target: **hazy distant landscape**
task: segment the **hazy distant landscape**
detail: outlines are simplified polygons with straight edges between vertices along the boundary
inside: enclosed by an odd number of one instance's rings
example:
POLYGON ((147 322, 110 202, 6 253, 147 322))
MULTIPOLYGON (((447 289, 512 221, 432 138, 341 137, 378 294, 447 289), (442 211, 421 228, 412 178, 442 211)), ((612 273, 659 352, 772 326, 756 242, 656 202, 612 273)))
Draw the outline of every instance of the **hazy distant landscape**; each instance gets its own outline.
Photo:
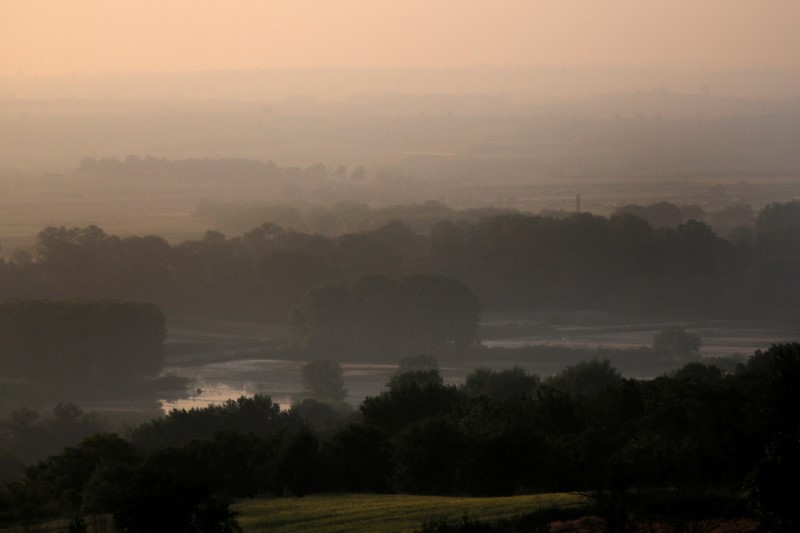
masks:
MULTIPOLYGON (((390 95, 325 103, 306 98, 273 103, 171 100, 4 100, 0 114, 3 166, 0 179, 0 296, 5 297, 6 344, 31 348, 31 363, 21 363, 19 348, 0 348, 6 480, 21 479, 21 464, 33 464, 98 431, 125 431, 137 454, 158 446, 190 446, 186 434, 223 455, 227 447, 200 426, 202 417, 220 417, 207 428, 233 427, 257 413, 270 420, 259 440, 283 452, 256 481, 242 474, 229 490, 232 494, 297 495, 309 490, 383 491, 401 489, 424 494, 506 494, 510 491, 448 478, 403 477, 398 446, 436 420, 458 420, 477 395, 506 406, 496 386, 519 387, 519 400, 554 410, 549 394, 565 394, 574 410, 635 383, 640 395, 667 379, 677 395, 691 372, 707 372, 735 388, 752 378, 754 352, 791 344, 798 337, 796 245, 800 231, 796 101, 736 100, 658 91, 565 101, 549 108, 469 95, 390 95), (442 395, 423 409, 443 409, 403 429, 386 426, 392 453, 375 459, 393 464, 382 478, 337 486, 304 470, 287 453, 312 437, 311 463, 341 469, 338 440, 351 431, 372 431, 402 412, 408 394, 442 395), (95 349, 92 335, 74 329, 79 313, 87 313, 111 360, 80 358, 69 372, 37 373, 37 365, 95 349), (113 325, 127 310, 115 300, 157 303, 160 315, 113 325), (164 328, 144 351, 113 344, 135 332, 131 327, 164 328), (306 373, 316 363, 331 364, 335 397, 316 390, 306 373), (153 361, 112 378, 103 373, 131 357, 153 361), (36 322, 61 333, 63 344, 40 344, 36 322), (403 370, 416 357, 430 358, 436 365, 403 370)), ((716 520, 750 518, 723 482, 703 489, 727 502, 712 512, 716 520)), ((546 512, 565 517, 598 514, 598 499, 590 499, 546 512)), ((8 504, 7 521, 59 515, 29 502, 27 515, 8 504)), ((263 521, 260 505, 237 504, 250 531, 263 521)), ((117 504, 92 504, 92 485, 84 485, 81 509, 113 509, 117 504)), ((551 492, 563 485, 508 477, 501 485, 534 483, 551 492)), ((571 472, 576 488, 595 483, 571 472)), ((494 522, 521 519, 491 514, 481 515, 494 522)), ((168 482, 201 483, 178 474, 168 482)), ((22 498, 13 484, 7 498, 22 498)), ((369 513, 366 498, 356 512, 369 513)))
POLYGON ((82 533, 232 533, 240 531, 588 532, 798 531, 796 471, 800 468, 800 118, 800 6, 791 0, 542 2, 518 0, 241 2, 224 4, 76 0, 68 4, 9 0, 0 23, 4 41, 0 64, 0 530, 82 533))
POLYGON ((542 210, 575 211, 575 194, 581 194, 583 210, 608 216, 620 205, 656 203, 697 204, 709 211, 744 202, 758 209, 773 201, 797 198, 800 161, 795 140, 800 137, 799 100, 779 87, 795 87, 792 76, 777 77, 773 94, 761 94, 756 86, 748 88, 749 73, 693 72, 698 83, 688 88, 689 72, 640 70, 609 77, 616 85, 598 85, 599 71, 571 69, 554 85, 545 83, 553 74, 545 69, 453 72, 402 70, 392 73, 325 70, 275 73, 284 83, 274 84, 270 74, 213 72, 183 76, 179 79, 75 75, 73 95, 58 79, 5 78, 7 97, 0 100, 0 168, 3 215, 2 252, 7 256, 15 246, 30 244, 38 231, 48 225, 97 225, 123 235, 155 232, 173 241, 200 235, 207 229, 246 231, 249 227, 203 216, 198 207, 204 202, 249 208, 281 204, 308 209, 352 200, 374 207, 435 200, 457 209, 491 206, 537 213, 542 210), (134 168, 120 174, 80 169, 84 159, 125 161, 129 157, 173 160, 238 159, 270 163, 283 170, 283 180, 226 171, 187 175, 147 175, 134 168), (113 96, 89 97, 89 87, 106 85, 149 87, 150 92, 112 92, 113 96), (302 88, 339 87, 339 92, 299 95, 302 88), (726 96, 717 96, 705 80, 717 81, 726 96), (244 89, 241 93, 223 92, 235 81, 244 89), (170 92, 170 82, 195 90, 170 92), (273 89, 258 95, 258 83, 273 89), (542 94, 530 93, 531 88, 542 86, 542 94), (677 89, 663 88, 669 79, 677 89))

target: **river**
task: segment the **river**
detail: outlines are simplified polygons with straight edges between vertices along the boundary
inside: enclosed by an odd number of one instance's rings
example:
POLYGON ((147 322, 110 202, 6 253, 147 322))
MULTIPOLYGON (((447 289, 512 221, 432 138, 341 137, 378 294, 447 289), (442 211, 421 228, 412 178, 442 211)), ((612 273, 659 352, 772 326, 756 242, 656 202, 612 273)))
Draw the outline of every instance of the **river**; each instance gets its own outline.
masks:
MULTIPOLYGON (((164 411, 202 407, 242 396, 258 394, 269 395, 285 409, 302 394, 301 369, 306 361, 268 357, 270 347, 274 347, 276 336, 286 333, 273 328, 248 330, 239 323, 234 335, 230 328, 216 324, 204 324, 205 331, 178 329, 171 331, 172 339, 189 339, 194 342, 212 339, 219 349, 211 360, 167 365, 162 373, 188 378, 193 392, 189 398, 161 402, 164 411), (223 327, 224 333, 214 330, 223 327)), ((482 322, 485 346, 512 348, 546 345, 579 348, 637 348, 651 345, 653 336, 666 323, 635 322, 614 320, 605 315, 572 315, 567 319, 550 316, 544 321, 541 316, 517 318, 493 317, 482 322)), ((776 342, 789 342, 798 338, 798 334, 784 328, 728 322, 705 322, 696 324, 680 324, 703 338, 701 355, 707 358, 732 356, 745 357, 776 342)), ((359 405, 365 397, 379 394, 397 368, 396 363, 374 362, 341 362, 348 401, 353 406, 359 405)), ((548 375, 555 374, 570 363, 487 357, 460 361, 443 361, 440 370, 446 384, 460 384, 474 368, 484 367, 499 369, 520 366, 533 373, 548 375)), ((661 374, 660 370, 628 377, 649 378, 661 374)))

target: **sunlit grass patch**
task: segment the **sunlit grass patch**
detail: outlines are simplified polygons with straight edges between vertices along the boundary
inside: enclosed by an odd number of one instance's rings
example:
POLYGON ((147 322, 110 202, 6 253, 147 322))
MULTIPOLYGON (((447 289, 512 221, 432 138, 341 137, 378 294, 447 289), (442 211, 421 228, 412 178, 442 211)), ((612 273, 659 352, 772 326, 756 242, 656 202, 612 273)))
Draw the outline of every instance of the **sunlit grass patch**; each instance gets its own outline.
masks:
POLYGON ((301 498, 282 498, 239 501, 234 508, 241 513, 238 519, 245 532, 273 531, 284 532, 353 532, 397 532, 412 531, 420 527, 424 521, 445 518, 452 520, 466 516, 473 520, 491 521, 511 518, 553 506, 564 507, 578 506, 584 503, 584 498, 575 494, 559 493, 495 498, 475 498, 393 495, 320 495, 301 498))

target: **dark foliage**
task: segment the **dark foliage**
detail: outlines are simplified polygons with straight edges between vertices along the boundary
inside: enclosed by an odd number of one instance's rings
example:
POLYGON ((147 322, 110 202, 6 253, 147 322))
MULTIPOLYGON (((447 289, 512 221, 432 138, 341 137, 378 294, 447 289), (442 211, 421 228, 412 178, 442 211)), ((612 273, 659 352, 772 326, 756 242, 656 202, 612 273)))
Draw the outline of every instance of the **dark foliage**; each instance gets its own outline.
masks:
MULTIPOLYGON (((347 280, 346 287, 315 294, 335 302, 345 292, 359 304, 352 308, 361 313, 363 304, 384 313, 399 300, 384 294, 375 278, 354 282, 365 275, 406 276, 417 273, 457 280, 474 292, 486 310, 598 309, 637 315, 791 320, 800 316, 800 290, 796 274, 800 260, 798 202, 769 205, 756 218, 754 239, 732 242, 716 235, 708 225, 684 214, 679 224, 655 228, 638 216, 627 213, 606 218, 585 213, 559 219, 511 213, 466 216, 459 221, 444 210, 439 221, 432 220, 416 230, 387 216, 380 227, 330 238, 264 223, 236 238, 210 230, 203 239, 172 245, 158 236, 118 238, 92 225, 84 228, 47 227, 39 235, 35 254, 25 260, 0 261, 0 297, 103 298, 153 301, 164 310, 236 318, 281 320, 318 283, 347 280)), ((419 313, 418 320, 434 318, 418 310, 438 302, 431 287, 423 291, 405 291, 419 313)), ((362 209, 357 206, 340 206, 342 211, 362 209)), ((389 340, 398 341, 389 330, 389 340)))
POLYGON ((380 427, 361 424, 352 424, 343 428, 332 437, 328 445, 327 459, 332 469, 332 479, 336 481, 343 490, 354 492, 389 492, 394 463, 394 446, 388 433, 380 427))
MULTIPOLYGON (((734 374, 726 374, 713 367, 691 363, 674 374, 647 381, 624 379, 606 362, 596 360, 572 366, 555 377, 539 380, 516 369, 503 372, 476 371, 462 388, 444 385, 436 370, 414 370, 394 376, 387 392, 366 399, 361 407, 361 419, 316 433, 297 413, 281 413, 268 398, 241 399, 222 406, 176 413, 141 426, 132 433, 133 446, 115 436, 99 435, 31 467, 0 496, 6 521, 33 520, 95 512, 111 512, 126 530, 231 531, 236 526, 227 504, 230 498, 263 494, 300 496, 319 491, 359 491, 457 495, 504 495, 536 491, 583 491, 592 503, 590 511, 604 530, 624 531, 645 527, 687 530, 715 520, 747 516, 740 490, 745 487, 750 507, 768 531, 795 531, 797 493, 793 482, 800 455, 796 401, 800 346, 786 343, 756 354, 734 374), (506 395, 497 383, 506 383, 514 392, 506 395)), ((559 517, 542 513, 498 524, 431 522, 424 527, 431 531, 538 530, 559 517)))
POLYGON ((201 457, 181 450, 168 449, 152 453, 142 466, 133 471, 123 498, 113 512, 116 524, 120 530, 129 532, 200 533, 228 533, 240 530, 227 500, 220 496, 207 475, 208 470, 201 457))
POLYGON ((99 382, 124 382, 144 376, 152 376, 162 369, 163 361, 163 348, 166 332, 162 312, 154 304, 107 301, 79 301, 12 300, 0 302, 0 371, 6 376, 39 380, 52 386, 95 384, 99 382))
POLYGON ((510 369, 498 371, 484 368, 476 369, 467 377, 463 390, 468 396, 487 396, 491 398, 500 400, 516 396, 533 395, 540 383, 539 377, 526 372, 521 368, 515 367, 510 369))
POLYGON ((111 489, 100 496, 97 491, 99 480, 110 472, 127 472, 138 462, 138 458, 129 443, 114 434, 96 434, 82 441, 77 446, 65 448, 62 452, 25 469, 25 476, 20 480, 9 485, 7 496, 9 504, 6 519, 19 520, 43 519, 52 516, 79 516, 85 510, 109 512, 113 509, 108 504, 119 500, 120 486, 105 484, 103 489, 111 489))
POLYGON ((653 349, 656 353, 685 359, 690 358, 697 357, 702 342, 699 336, 695 334, 687 332, 682 328, 675 326, 671 326, 660 331, 654 336, 653 345, 653 349))
POLYGON ((344 386, 342 369, 338 363, 332 360, 320 359, 305 364, 302 369, 302 381, 307 393, 313 398, 324 401, 335 403, 343 401, 347 394, 347 390, 344 386))
POLYGON ((292 330, 291 344, 305 353, 361 356, 381 353, 393 356, 406 356, 422 352, 442 354, 457 353, 476 345, 480 306, 474 294, 460 282, 439 276, 415 275, 394 280, 379 276, 363 277, 352 283, 331 283, 315 287, 308 292, 290 314, 289 324, 292 330))
POLYGON ((299 419, 281 411, 279 405, 273 402, 269 396, 257 395, 251 398, 241 397, 236 400, 230 400, 220 405, 213 405, 200 409, 174 410, 164 417, 140 425, 131 433, 131 441, 138 450, 147 451, 174 446, 181 446, 198 439, 209 439, 219 432, 235 432, 245 434, 251 434, 262 437, 275 435, 284 430, 300 427, 302 423, 299 419))
POLYGON ((764 433, 765 446, 761 448, 761 455, 746 482, 751 505, 768 531, 785 532, 797 530, 800 526, 797 513, 797 506, 800 501, 800 490, 795 481, 796 473, 800 467, 800 412, 797 408, 800 396, 800 343, 773 345, 767 352, 757 352, 743 371, 745 378, 750 373, 754 374, 764 389, 758 400, 756 415, 759 421, 754 425, 764 433))
MULTIPOLYGON (((11 454, 6 460, 11 468, 15 461, 26 464, 30 464, 60 450, 65 447, 75 445, 83 439, 95 433, 101 432, 107 429, 107 424, 95 414, 86 414, 76 405, 59 403, 53 409, 52 415, 42 416, 35 412, 24 408, 13 411, 7 419, 0 422, 0 448, 11 454)), ((16 478, 11 476, 8 481, 16 478)))

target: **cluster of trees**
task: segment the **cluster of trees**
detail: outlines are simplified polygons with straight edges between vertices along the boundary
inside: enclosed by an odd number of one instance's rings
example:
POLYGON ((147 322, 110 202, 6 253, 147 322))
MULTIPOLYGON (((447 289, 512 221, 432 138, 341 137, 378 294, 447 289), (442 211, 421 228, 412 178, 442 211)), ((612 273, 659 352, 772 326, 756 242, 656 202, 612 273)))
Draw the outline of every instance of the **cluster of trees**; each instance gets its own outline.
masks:
POLYGON ((67 390, 74 394, 82 389, 103 389, 108 393, 121 385, 157 375, 163 367, 166 331, 164 315, 155 304, 102 300, 98 301, 7 300, 0 302, 0 373, 5 378, 34 381, 62 391, 67 390))
POLYGON ((336 404, 343 402, 347 395, 347 390, 344 386, 343 373, 339 364, 332 360, 328 359, 318 359, 310 362, 303 366, 302 373, 302 382, 307 394, 312 398, 324 402, 336 404))
POLYGON ((678 360, 696 358, 699 354, 699 350, 702 344, 702 341, 698 334, 691 333, 678 326, 670 326, 656 333, 653 342, 653 351, 657 354, 671 356, 678 360))
POLYGON ((0 484, 20 478, 24 465, 30 465, 48 456, 59 453, 63 448, 74 444, 95 433, 108 431, 109 423, 94 413, 84 413, 80 407, 71 403, 57 403, 49 415, 44 415, 26 408, 17 408, 0 422, 0 484))
POLYGON ((289 318, 292 345, 302 352, 314 355, 349 356, 399 356, 416 353, 457 354, 476 346, 480 307, 476 296, 460 282, 439 276, 428 276, 418 274, 397 279, 389 279, 383 276, 365 276, 353 282, 336 282, 319 285, 310 289, 291 312, 289 318))
MULTIPOLYGON (((705 221, 706 215, 705 211, 699 206, 693 204, 680 206, 665 201, 661 201, 656 203, 643 206, 638 204, 627 204, 616 209, 615 214, 620 215, 630 214, 646 220, 653 228, 671 227, 674 228, 691 220, 705 221)), ((746 225, 746 221, 742 221, 742 225, 746 225)))
POLYGON ((321 282, 357 279, 366 275, 400 276, 420 273, 444 276, 461 282, 475 292, 486 310, 596 309, 628 314, 691 317, 797 319, 800 293, 796 274, 800 260, 800 202, 770 205, 760 212, 754 227, 754 241, 733 243, 714 234, 709 225, 693 220, 672 228, 655 228, 634 215, 604 217, 581 213, 562 219, 514 214, 490 216, 473 221, 438 221, 428 233, 416 233, 404 223, 393 222, 374 230, 331 237, 301 233, 267 223, 233 239, 211 230, 201 239, 171 245, 157 236, 118 238, 92 226, 83 228, 47 228, 39 234, 35 254, 0 264, 0 297, 112 298, 153 301, 167 311, 236 318, 283 320, 309 288, 321 282))
POLYGON ((312 429, 297 406, 284 413, 266 397, 245 398, 217 407, 177 412, 135 428, 127 441, 113 435, 99 435, 25 470, 25 476, 2 493, 7 521, 57 515, 78 517, 90 513, 110 513, 130 531, 143 531, 154 525, 131 521, 156 516, 172 504, 181 516, 207 520, 205 531, 226 531, 232 522, 225 498, 338 491, 401 492, 419 494, 501 495, 532 491, 593 491, 617 520, 628 520, 627 496, 653 489, 737 492, 744 487, 752 510, 770 531, 797 531, 795 478, 800 452, 800 417, 797 411, 800 344, 785 344, 758 353, 731 375, 701 363, 690 363, 672 375, 646 381, 625 379, 605 361, 582 362, 546 380, 518 369, 474 371, 460 387, 444 385, 434 365, 423 359, 404 365, 407 371, 392 377, 385 393, 367 398, 350 419, 330 408, 331 425, 326 430, 312 429))
MULTIPOLYGON (((224 231, 243 232, 267 220, 280 226, 298 231, 334 236, 350 233, 374 230, 394 220, 400 221, 418 233, 428 233, 437 222, 446 221, 455 223, 474 222, 490 216, 522 214, 515 209, 487 207, 464 209, 454 209, 434 200, 420 204, 400 205, 372 208, 368 205, 351 201, 340 201, 329 207, 317 205, 296 206, 284 204, 259 205, 235 203, 222 203, 208 200, 200 203, 193 215, 224 231)), ((675 228, 692 220, 708 223, 716 234, 734 242, 743 241, 752 241, 754 237, 753 228, 757 215, 750 205, 745 203, 729 205, 717 211, 708 212, 696 204, 676 205, 665 200, 648 205, 632 204, 623 205, 614 211, 614 216, 633 215, 646 221, 654 228, 675 228)), ((568 218, 575 213, 571 211, 545 209, 539 212, 539 216, 560 219, 568 218)))
POLYGON ((267 397, 256 396, 202 409, 179 411, 136 427, 125 440, 116 434, 98 433, 26 469, 22 478, 7 485, 0 498, 0 516, 4 523, 31 523, 58 516, 71 519, 71 526, 85 525, 89 516, 112 514, 118 530, 135 532, 174 531, 209 533, 236 531, 235 515, 228 509, 232 497, 251 497, 257 494, 302 493, 310 478, 318 475, 316 457, 319 441, 297 414, 284 412, 267 397))
POLYGON ((735 242, 742 241, 751 241, 753 237, 753 228, 756 218, 756 213, 750 205, 744 203, 729 205, 717 211, 708 213, 700 206, 695 204, 677 205, 664 201, 648 205, 630 204, 622 206, 615 211, 616 215, 630 214, 644 219, 654 228, 670 227, 675 228, 691 220, 695 220, 710 224, 715 233, 735 242))

